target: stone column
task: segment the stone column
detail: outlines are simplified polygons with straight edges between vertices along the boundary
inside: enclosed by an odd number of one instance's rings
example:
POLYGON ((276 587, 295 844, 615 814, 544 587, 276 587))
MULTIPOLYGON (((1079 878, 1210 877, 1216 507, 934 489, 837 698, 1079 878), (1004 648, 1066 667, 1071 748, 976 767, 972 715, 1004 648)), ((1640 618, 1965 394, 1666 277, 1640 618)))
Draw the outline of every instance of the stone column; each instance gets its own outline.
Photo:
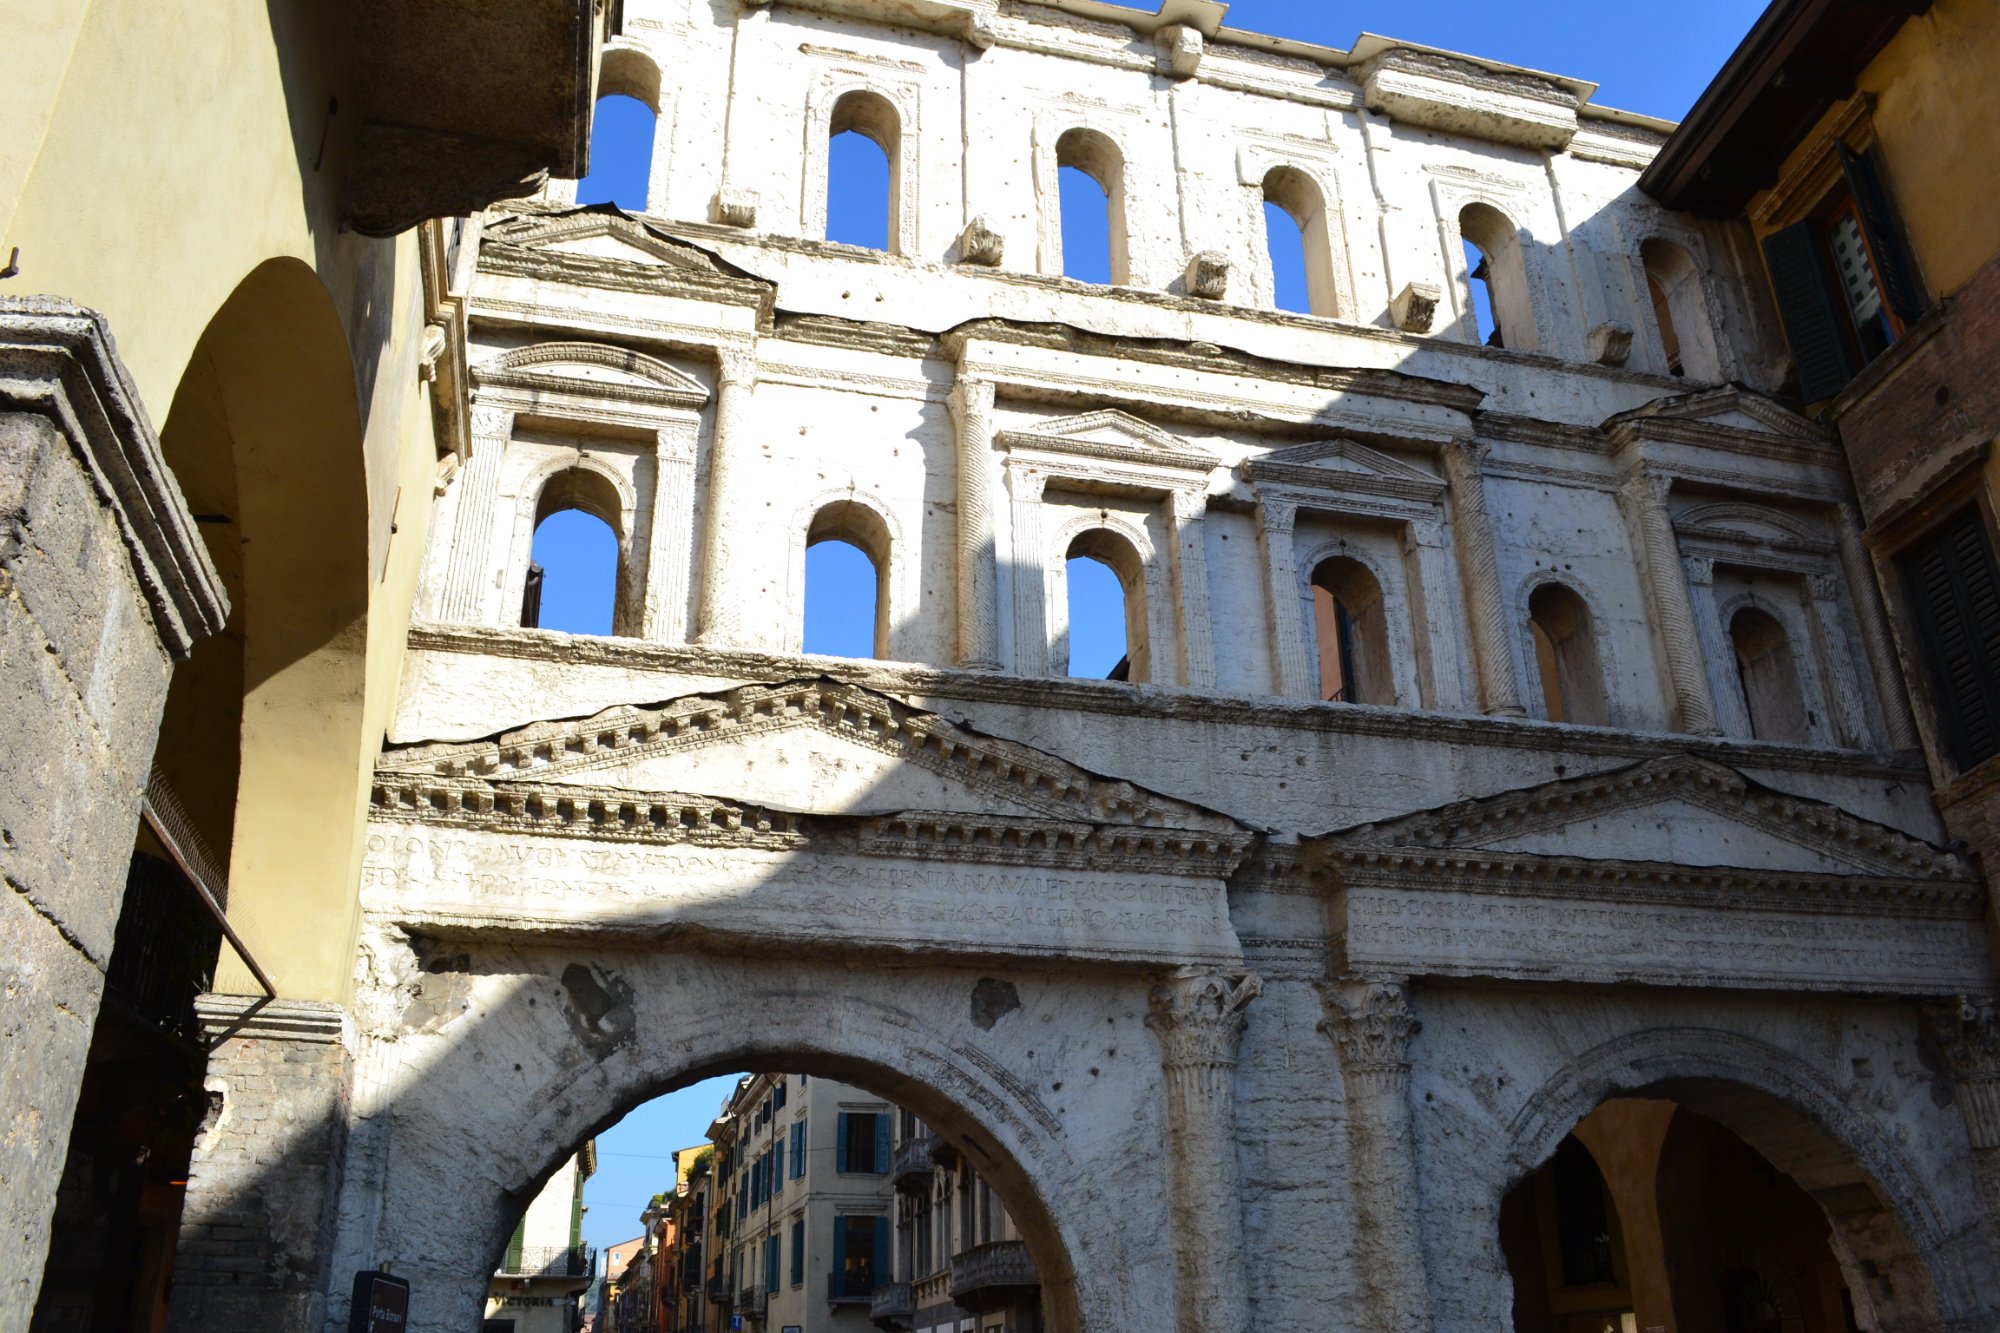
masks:
POLYGON ((998 649, 998 608, 996 586, 996 530, 991 479, 992 422, 996 388, 989 379, 962 377, 951 394, 950 405, 957 424, 956 464, 958 665, 971 670, 996 671, 1000 668, 998 649))
POLYGON ((213 994, 197 998, 197 1014, 211 1047, 205 1084, 212 1107, 197 1140, 183 1209, 169 1326, 171 1333, 211 1333, 215 1330, 256 1330, 260 1333, 322 1333, 349 1112, 351 1061, 346 1013, 338 1005, 213 994))
POLYGON ((1752 728, 1741 686, 1736 678, 1734 648, 1721 621, 1713 587, 1714 561, 1706 557, 1687 557, 1682 560, 1683 575, 1687 585, 1692 616, 1704 662, 1709 670, 1709 680, 1719 731, 1730 736, 1751 737, 1752 728))
POLYGON ((1451 613, 1449 561, 1442 520, 1435 517, 1408 524, 1406 536, 1410 562, 1415 568, 1412 620, 1422 640, 1422 657, 1429 674, 1426 707, 1447 712, 1461 712, 1465 705, 1458 634, 1458 618, 1451 613))
MULTIPOLYGON (((734 567, 739 556, 734 528, 754 516, 744 489, 746 483, 740 454, 749 450, 746 419, 755 383, 755 357, 744 349, 726 348, 718 352, 718 383, 705 506, 697 640, 705 646, 747 647, 742 614, 742 572, 734 567)), ((754 532, 754 541, 764 540, 769 534, 754 532)))
POLYGON ((122 906, 158 731, 173 671, 200 639, 221 630, 230 611, 222 582, 102 318, 57 297, 0 298, 0 678, 7 684, 0 780, 0 1031, 0 1328, 28 1329, 43 1274, 57 1192, 122 906))
POLYGON ((1293 538, 1297 508, 1294 502, 1268 499, 1260 501, 1257 512, 1259 545, 1262 552, 1267 598, 1271 611, 1273 671, 1276 693, 1285 697, 1311 699, 1318 697, 1317 674, 1302 619, 1293 538))
POLYGON ((1463 441, 1444 451, 1455 535, 1483 711, 1488 715, 1525 717, 1503 595, 1499 579, 1484 491, 1482 464, 1487 448, 1472 441, 1463 441))
POLYGON ((1237 1049, 1249 1003, 1261 992, 1261 980, 1253 973, 1182 969, 1152 989, 1147 1024, 1161 1044, 1167 1103, 1167 1163, 1178 1333, 1248 1333, 1249 1313, 1234 1109, 1237 1049))
POLYGON ((1025 676, 1041 677, 1050 674, 1050 649, 1045 618, 1046 574, 1041 521, 1041 510, 1046 478, 1041 474, 1022 467, 1010 469, 1012 579, 1015 631, 1015 673, 1025 676))
POLYGON ((1679 730, 1698 735, 1719 735, 1714 702, 1667 500, 1672 480, 1644 468, 1636 468, 1625 477, 1621 490, 1634 535, 1644 582, 1650 596, 1674 697, 1679 730))
POLYGON ((642 636, 649 640, 668 643, 686 643, 691 530, 693 521, 698 424, 691 419, 658 430, 655 449, 655 487, 650 518, 645 588, 646 592, 642 636))
POLYGON ((1335 1039, 1342 1065, 1359 1237, 1358 1256, 1368 1308, 1367 1327, 1406 1333, 1424 1333, 1433 1326, 1419 1220, 1421 1215, 1410 1108, 1410 1042, 1422 1028, 1410 1010, 1405 985, 1349 981, 1326 984, 1321 990, 1327 1016, 1320 1026, 1335 1039))
POLYGON ((493 623, 492 601, 498 573, 493 566, 493 535, 497 500, 505 452, 515 417, 511 411, 477 405, 471 412, 471 455, 457 482, 457 499, 440 616, 446 623, 467 624, 493 623))
POLYGON ((1862 537, 1859 517, 1850 505, 1838 505, 1833 514, 1840 559, 1861 636, 1881 704, 1887 743, 1897 750, 1919 750, 1921 742, 1908 699, 1895 645, 1891 636, 1873 561, 1862 537))
POLYGON ((1971 1143, 1974 1170, 1986 1207, 1990 1246, 2000 1251, 2000 999, 1963 997, 1956 1000, 1932 1001, 1922 1006, 1928 1037, 1941 1055, 1955 1086, 1955 1097, 1971 1143))
POLYGON ((1175 490, 1170 495, 1167 514, 1173 537, 1174 573, 1179 611, 1182 685, 1189 689, 1212 690, 1216 682, 1214 642, 1204 528, 1207 497, 1205 491, 1175 490))

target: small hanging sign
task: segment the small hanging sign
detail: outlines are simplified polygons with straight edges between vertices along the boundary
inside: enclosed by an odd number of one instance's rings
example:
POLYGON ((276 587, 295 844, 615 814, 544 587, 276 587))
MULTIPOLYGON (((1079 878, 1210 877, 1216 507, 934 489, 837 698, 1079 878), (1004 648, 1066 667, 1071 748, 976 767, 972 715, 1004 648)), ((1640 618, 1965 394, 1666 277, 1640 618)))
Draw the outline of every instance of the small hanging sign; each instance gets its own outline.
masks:
POLYGON ((357 1273, 354 1280, 349 1327, 349 1333, 405 1333, 409 1306, 410 1284, 405 1280, 382 1271, 366 1270, 357 1273))

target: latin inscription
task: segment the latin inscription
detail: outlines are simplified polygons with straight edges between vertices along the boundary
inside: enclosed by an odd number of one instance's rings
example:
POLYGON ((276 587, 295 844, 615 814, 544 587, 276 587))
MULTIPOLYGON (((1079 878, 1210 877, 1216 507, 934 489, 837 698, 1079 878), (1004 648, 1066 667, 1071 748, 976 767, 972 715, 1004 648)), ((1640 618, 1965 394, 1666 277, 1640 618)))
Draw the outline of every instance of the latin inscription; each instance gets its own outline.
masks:
POLYGON ((1875 916, 1825 915, 1744 909, 1721 911, 1644 904, 1510 899, 1484 896, 1353 890, 1347 895, 1347 946, 1352 963, 1464 974, 1613 975, 1672 982, 1716 975, 1855 987, 1872 981, 1946 992, 1985 980, 1977 923, 1875 916))

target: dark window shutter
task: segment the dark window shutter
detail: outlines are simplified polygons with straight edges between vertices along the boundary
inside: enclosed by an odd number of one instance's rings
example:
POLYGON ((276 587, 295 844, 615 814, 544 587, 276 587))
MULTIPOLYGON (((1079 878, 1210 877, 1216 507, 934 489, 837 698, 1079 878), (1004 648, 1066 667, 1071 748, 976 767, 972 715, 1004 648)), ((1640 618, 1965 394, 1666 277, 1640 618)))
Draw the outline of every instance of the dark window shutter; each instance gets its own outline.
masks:
POLYGON ((1964 772, 2000 751, 2000 583, 1981 511, 1975 506, 1964 511, 1900 561, 1905 585, 1918 627, 1922 650, 1930 672, 1943 734, 1940 739, 1955 766, 1964 772))
POLYGON ((837 1129, 837 1155, 836 1170, 843 1173, 850 1171, 849 1150, 849 1135, 850 1113, 842 1112, 838 1114, 837 1129))
POLYGON ((1905 326, 1921 317, 1927 305, 1903 240, 1900 224, 1872 160, 1840 143, 1838 148, 1846 181, 1856 205, 1889 307, 1905 326))
POLYGON ((1765 237, 1763 245, 1767 266, 1797 370, 1801 397, 1808 403, 1836 394, 1855 374, 1835 303, 1837 295, 1829 289, 1821 264, 1817 238, 1811 223, 1799 223, 1765 237))
POLYGON ((847 1250, 847 1217, 837 1214, 834 1218, 834 1240, 832 1262, 832 1272, 834 1276, 835 1290, 839 1290, 839 1285, 846 1270, 847 1250))
POLYGON ((792 1285, 797 1286, 803 1284, 805 1268, 805 1223, 801 1220, 793 1223, 791 1230, 791 1247, 790 1280, 792 1285))
POLYGON ((890 1225, 887 1217, 878 1216, 873 1219, 873 1245, 869 1283, 871 1288, 885 1284, 889 1276, 889 1253, 890 1225))
POLYGON ((875 1133, 874 1160, 871 1170, 876 1173, 885 1173, 889 1169, 890 1149, 890 1118, 886 1115, 873 1115, 875 1133))

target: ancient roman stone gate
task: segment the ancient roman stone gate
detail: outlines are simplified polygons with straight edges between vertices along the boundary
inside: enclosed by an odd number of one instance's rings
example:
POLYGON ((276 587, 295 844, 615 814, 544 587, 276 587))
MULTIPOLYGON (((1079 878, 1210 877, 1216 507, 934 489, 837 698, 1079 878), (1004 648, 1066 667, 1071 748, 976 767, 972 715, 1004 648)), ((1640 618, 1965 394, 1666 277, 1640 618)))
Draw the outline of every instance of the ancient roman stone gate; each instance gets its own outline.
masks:
POLYGON ((1588 88, 1381 43, 1350 53, 1237 42, 1212 22, 957 3, 895 7, 896 27, 864 4, 686 5, 632 1, 608 77, 660 113, 648 216, 567 206, 555 190, 468 230, 470 451, 440 500, 397 713, 373 779, 351 1006, 210 1002, 217 1115, 197 1159, 186 1254, 249 1214, 292 1256, 287 1326, 343 1328, 350 1274, 386 1263, 415 1284, 414 1330, 468 1328, 516 1212, 581 1138, 675 1084, 745 1066, 836 1073, 915 1110, 979 1164, 1023 1227, 1059 1331, 1504 1328, 1526 1260, 1502 1246, 1508 1200, 1607 1098, 1668 1100, 1739 1137, 1804 1194, 1862 1328, 2000 1327, 2000 1066, 1985 886, 1940 837, 1836 445, 1770 398, 1784 372, 1732 235, 1661 212, 1631 189, 1661 130, 1587 106, 1588 88), (565 507, 603 519, 616 540, 613 636, 579 638, 533 626, 535 526, 565 507), (874 661, 804 656, 805 548, 828 537, 858 545, 877 569, 874 661), (891 160, 887 251, 824 240, 828 133, 859 125, 891 160), (1666 374, 1639 242, 1663 236, 1695 256, 1709 375, 1666 374), (1067 679, 1071 557, 1110 564, 1124 593, 1126 680, 1067 679), (1055 171, 1095 170, 1119 233, 1117 290, 1062 277, 1055 171), (1295 213, 1320 290, 1310 314, 1274 310, 1261 217, 1267 196, 1295 213), (1473 309, 1465 243, 1487 249, 1507 346, 1488 346, 1473 309))

